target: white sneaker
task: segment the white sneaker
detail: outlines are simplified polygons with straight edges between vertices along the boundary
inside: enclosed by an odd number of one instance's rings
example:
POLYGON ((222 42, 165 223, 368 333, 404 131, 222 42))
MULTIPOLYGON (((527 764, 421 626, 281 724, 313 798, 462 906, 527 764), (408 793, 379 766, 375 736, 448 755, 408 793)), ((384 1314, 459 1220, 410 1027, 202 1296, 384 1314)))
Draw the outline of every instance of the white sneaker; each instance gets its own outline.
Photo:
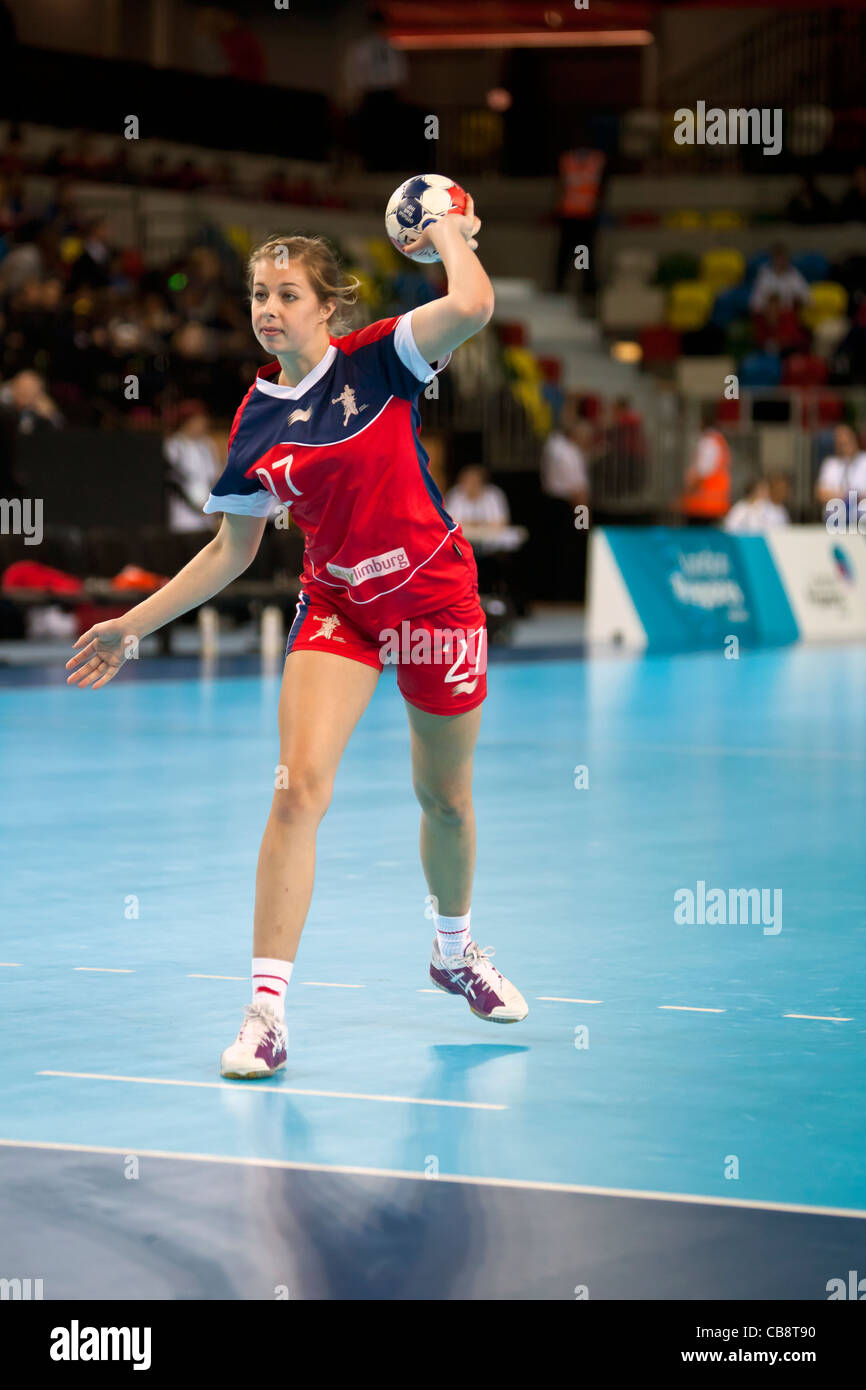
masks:
POLYGON ((271 1076, 286 1066, 287 1054, 287 1030, 285 1024, 265 1006, 255 1002, 245 1007, 244 1020, 234 1043, 223 1052, 221 1059, 220 1075, 233 1079, 254 1079, 271 1076))
POLYGON ((491 947, 479 948, 476 942, 471 941, 464 955, 446 958, 440 954, 438 939, 434 937, 430 974, 431 980, 440 990, 465 997, 472 1012, 481 1019, 500 1023, 514 1023, 525 1019, 529 1011, 527 1003, 517 988, 495 968, 489 958, 494 953, 491 947))

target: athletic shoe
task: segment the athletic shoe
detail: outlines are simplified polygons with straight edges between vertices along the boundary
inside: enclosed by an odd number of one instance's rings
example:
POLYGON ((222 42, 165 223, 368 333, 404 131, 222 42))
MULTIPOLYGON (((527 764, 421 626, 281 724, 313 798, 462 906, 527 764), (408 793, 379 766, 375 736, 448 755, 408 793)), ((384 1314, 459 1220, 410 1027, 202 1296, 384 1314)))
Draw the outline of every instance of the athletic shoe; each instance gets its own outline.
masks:
POLYGON ((529 1012, 525 999, 513 985, 492 964, 489 958, 494 952, 492 947, 481 948, 472 940, 464 955, 444 958, 439 950, 438 939, 434 939, 430 978, 436 987, 446 992, 465 996, 472 1012, 481 1019, 501 1023, 521 1022, 529 1012))
POLYGON ((267 1008, 258 1002, 246 1006, 243 1024, 234 1043, 223 1052, 221 1060, 221 1075, 233 1079, 254 1079, 271 1076, 286 1066, 287 1052, 287 1031, 285 1025, 267 1008))

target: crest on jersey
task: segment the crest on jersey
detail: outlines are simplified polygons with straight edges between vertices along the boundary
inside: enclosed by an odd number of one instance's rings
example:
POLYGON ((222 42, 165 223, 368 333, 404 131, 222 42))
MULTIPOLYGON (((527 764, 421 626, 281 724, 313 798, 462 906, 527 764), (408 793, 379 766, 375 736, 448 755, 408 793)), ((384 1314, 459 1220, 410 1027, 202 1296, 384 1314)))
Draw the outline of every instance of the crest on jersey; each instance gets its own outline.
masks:
POLYGON ((351 418, 360 414, 364 409, 369 408, 367 404, 359 406, 356 401, 356 394, 354 389, 346 384, 340 396, 332 399, 331 405, 342 405, 344 412, 343 427, 347 426, 351 418))
POLYGON ((335 629, 340 625, 340 618, 335 614, 331 614, 320 620, 320 627, 318 631, 311 634, 310 640, 320 637, 340 642, 345 642, 344 638, 338 636, 334 636, 335 629))

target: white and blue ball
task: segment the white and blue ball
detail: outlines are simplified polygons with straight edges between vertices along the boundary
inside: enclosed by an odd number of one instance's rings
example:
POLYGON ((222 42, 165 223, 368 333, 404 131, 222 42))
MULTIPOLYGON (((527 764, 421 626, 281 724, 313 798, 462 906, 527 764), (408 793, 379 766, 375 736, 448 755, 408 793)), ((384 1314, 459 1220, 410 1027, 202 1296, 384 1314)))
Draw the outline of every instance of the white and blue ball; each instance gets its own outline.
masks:
POLYGON ((451 213, 461 213, 465 210, 467 196, 464 190, 451 179, 441 174, 426 174, 410 177, 394 191, 388 203, 385 216, 386 231, 390 241, 399 251, 415 261, 430 263, 441 260, 433 245, 413 253, 413 245, 431 223, 451 213))

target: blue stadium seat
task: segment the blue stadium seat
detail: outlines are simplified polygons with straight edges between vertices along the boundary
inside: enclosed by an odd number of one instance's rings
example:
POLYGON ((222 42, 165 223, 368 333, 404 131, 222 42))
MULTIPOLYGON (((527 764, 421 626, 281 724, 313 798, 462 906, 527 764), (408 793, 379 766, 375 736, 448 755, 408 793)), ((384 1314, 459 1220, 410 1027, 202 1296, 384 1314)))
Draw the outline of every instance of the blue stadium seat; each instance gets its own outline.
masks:
POLYGON ((774 355, 755 352, 749 354, 740 361, 738 372, 740 388, 775 387, 781 383, 782 367, 781 359, 774 355))
POLYGON ((800 272, 807 282, 823 281, 829 279, 829 260, 823 253, 812 251, 805 251, 792 256, 792 263, 800 272))
POLYGON ((722 327, 726 327, 736 319, 747 316, 749 311, 749 287, 745 284, 741 284, 720 292, 716 297, 712 313, 712 322, 722 327))
POLYGON ((754 280, 758 272, 762 265, 769 263, 770 259, 769 251, 755 252, 748 258, 746 268, 746 283, 751 284, 754 280))

